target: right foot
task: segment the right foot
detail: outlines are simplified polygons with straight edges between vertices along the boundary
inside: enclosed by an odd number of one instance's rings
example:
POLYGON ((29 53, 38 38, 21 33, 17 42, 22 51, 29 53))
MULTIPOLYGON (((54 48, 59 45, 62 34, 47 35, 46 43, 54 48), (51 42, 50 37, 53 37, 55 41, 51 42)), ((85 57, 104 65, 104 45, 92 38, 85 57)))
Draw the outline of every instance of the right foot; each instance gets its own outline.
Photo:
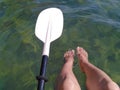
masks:
POLYGON ((84 72, 84 68, 82 67, 84 67, 84 63, 88 63, 88 54, 83 48, 79 47, 77 47, 76 51, 77 49, 77 54, 79 62, 80 67, 83 72, 84 72))

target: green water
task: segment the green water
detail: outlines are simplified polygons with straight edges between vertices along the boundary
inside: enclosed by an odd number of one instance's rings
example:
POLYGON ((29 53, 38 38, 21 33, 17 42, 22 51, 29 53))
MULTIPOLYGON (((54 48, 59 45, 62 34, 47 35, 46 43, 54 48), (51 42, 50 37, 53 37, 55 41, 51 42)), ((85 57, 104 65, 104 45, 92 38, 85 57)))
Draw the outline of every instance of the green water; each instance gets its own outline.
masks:
MULTIPOLYGON (((71 49, 75 49, 78 45, 85 48, 89 54, 89 58, 90 62, 105 71, 114 81, 120 85, 120 11, 120 1, 118 0, 61 0, 11 0, 1 0, 0 3, 0 90, 37 90, 37 82, 35 78, 39 73, 41 58, 42 49, 43 43, 36 38, 34 34, 34 30, 38 14, 44 9, 50 7, 58 7, 63 11, 64 15, 64 28, 62 36, 51 44, 51 50, 48 64, 47 69, 47 76, 50 81, 46 83, 45 90, 53 90, 55 79, 60 70, 63 63, 63 55, 66 50, 71 49)), ((80 84, 81 84, 82 90, 86 90, 85 87, 85 78, 84 74, 80 71, 77 63, 77 59, 75 59, 75 64, 73 69, 75 74, 78 79, 80 84)))

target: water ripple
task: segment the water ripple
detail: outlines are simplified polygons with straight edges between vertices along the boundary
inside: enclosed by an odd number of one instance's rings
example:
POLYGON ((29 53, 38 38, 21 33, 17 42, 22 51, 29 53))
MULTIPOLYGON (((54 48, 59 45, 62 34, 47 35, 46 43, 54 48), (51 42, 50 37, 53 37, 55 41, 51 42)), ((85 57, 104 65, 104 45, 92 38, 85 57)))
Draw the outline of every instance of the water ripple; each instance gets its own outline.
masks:
POLYGON ((61 8, 65 15, 69 16, 69 18, 71 17, 78 18, 80 17, 89 18, 94 21, 97 22, 101 22, 106 23, 113 26, 117 28, 120 28, 120 11, 119 13, 120 9, 120 6, 118 2, 120 1, 114 0, 116 1, 106 2, 95 2, 93 3, 92 1, 92 4, 86 5, 81 5, 74 7, 73 7, 69 5, 60 5, 57 7, 61 8))
POLYGON ((120 22, 117 21, 113 19, 101 16, 96 14, 92 14, 92 15, 88 17, 91 18, 93 21, 98 22, 106 23, 110 25, 115 26, 115 27, 120 28, 120 22))

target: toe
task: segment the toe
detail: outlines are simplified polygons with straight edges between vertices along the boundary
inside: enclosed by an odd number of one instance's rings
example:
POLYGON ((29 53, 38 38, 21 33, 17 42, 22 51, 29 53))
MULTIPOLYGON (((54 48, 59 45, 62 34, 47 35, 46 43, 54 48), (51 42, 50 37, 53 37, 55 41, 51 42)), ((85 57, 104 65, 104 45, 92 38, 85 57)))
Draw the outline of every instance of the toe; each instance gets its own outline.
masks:
POLYGON ((77 54, 81 54, 81 53, 83 50, 83 48, 79 47, 77 47, 76 52, 77 50, 77 54))
POLYGON ((75 51, 73 50, 71 50, 71 55, 74 56, 75 55, 75 51))
POLYGON ((67 57, 68 57, 68 52, 65 52, 64 54, 64 58, 67 57))
POLYGON ((68 51, 64 54, 65 59, 67 57, 73 57, 75 53, 75 51, 74 50, 70 50, 68 51))
POLYGON ((83 55, 87 57, 88 55, 86 51, 85 52, 84 48, 80 47, 77 47, 76 52, 77 50, 77 55, 83 55))

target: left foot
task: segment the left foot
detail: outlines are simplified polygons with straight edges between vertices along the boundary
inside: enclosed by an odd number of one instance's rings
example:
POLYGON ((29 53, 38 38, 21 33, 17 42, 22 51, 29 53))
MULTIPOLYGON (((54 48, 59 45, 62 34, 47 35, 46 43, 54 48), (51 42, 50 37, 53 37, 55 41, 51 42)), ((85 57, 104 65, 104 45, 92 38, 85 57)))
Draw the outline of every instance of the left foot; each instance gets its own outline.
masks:
POLYGON ((70 62, 74 62, 74 58, 75 52, 74 50, 71 50, 67 51, 64 55, 65 63, 70 62))
POLYGON ((64 54, 64 58, 65 62, 59 75, 57 79, 56 85, 56 89, 54 90, 81 90, 77 80, 72 70, 74 60, 74 56, 75 54, 74 50, 70 50, 68 51, 64 54))

